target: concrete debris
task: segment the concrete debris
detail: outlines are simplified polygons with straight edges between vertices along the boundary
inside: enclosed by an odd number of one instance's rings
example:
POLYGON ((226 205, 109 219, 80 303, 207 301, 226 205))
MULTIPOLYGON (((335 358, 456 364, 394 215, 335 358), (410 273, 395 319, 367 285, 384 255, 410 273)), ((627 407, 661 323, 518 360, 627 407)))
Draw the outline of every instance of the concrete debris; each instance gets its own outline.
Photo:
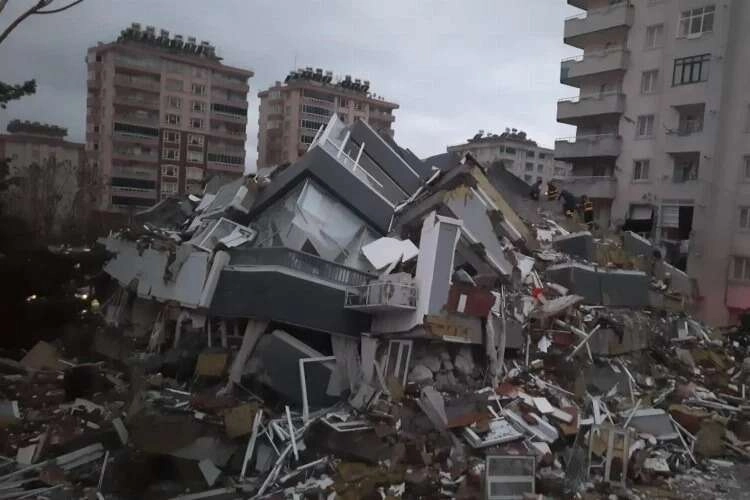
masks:
POLYGON ((268 178, 250 175, 191 200, 175 227, 160 227, 142 213, 140 223, 101 240, 113 255, 106 264, 94 337, 71 348, 62 331, 57 341, 29 342, 30 351, 3 351, 0 370, 0 498, 32 497, 49 488, 74 498, 535 498, 647 498, 638 488, 659 489, 697 479, 696 470, 717 482, 750 458, 750 314, 734 327, 710 328, 690 317, 691 290, 651 252, 641 237, 610 235, 536 211, 533 226, 521 217, 487 169, 470 155, 444 158, 435 169, 383 139, 362 122, 346 125, 333 116, 301 159, 268 178), (369 170, 374 164, 389 186, 381 191, 369 170))

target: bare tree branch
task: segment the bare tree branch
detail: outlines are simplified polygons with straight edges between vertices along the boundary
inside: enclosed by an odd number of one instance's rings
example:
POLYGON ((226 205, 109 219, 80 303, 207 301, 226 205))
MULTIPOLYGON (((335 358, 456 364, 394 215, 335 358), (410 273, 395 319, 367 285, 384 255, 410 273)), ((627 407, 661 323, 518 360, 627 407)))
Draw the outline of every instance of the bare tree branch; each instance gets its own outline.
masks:
MULTIPOLYGON (((36 4, 35 4, 13 21, 0 35, 0 44, 5 40, 16 27, 28 17, 32 15, 43 14, 52 14, 64 11, 81 3, 84 0, 75 0, 68 4, 55 9, 42 10, 53 2, 55 0, 37 0, 36 4)), ((0 0, 0 10, 1 12, 9 0, 0 0)))
POLYGON ((46 10, 39 10, 33 13, 33 14, 37 15, 38 14, 51 14, 61 12, 66 10, 84 1, 82 0, 76 0, 65 6, 56 9, 46 10))
POLYGON ((38 10, 45 6, 45 0, 38 0, 38 2, 22 14, 11 23, 0 35, 0 44, 4 41, 11 32, 24 20, 38 10))

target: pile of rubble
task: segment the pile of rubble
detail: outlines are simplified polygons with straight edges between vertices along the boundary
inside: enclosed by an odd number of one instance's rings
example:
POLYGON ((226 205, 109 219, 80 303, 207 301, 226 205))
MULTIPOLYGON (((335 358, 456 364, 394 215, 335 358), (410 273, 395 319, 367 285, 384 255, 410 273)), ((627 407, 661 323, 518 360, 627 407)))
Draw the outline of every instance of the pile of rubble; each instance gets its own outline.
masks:
POLYGON ((750 382, 750 325, 711 330, 687 315, 694 292, 685 274, 661 260, 648 241, 632 233, 599 239, 567 222, 514 210, 510 188, 471 157, 436 156, 423 162, 360 122, 346 126, 333 117, 300 160, 285 168, 226 183, 209 183, 202 197, 167 200, 136 217, 138 224, 100 241, 113 255, 104 268, 112 283, 100 298, 102 323, 87 359, 66 357, 63 349, 45 343, 0 362, 1 432, 0 498, 347 498, 612 498, 732 497, 744 489, 742 464, 750 457, 747 387, 750 382))

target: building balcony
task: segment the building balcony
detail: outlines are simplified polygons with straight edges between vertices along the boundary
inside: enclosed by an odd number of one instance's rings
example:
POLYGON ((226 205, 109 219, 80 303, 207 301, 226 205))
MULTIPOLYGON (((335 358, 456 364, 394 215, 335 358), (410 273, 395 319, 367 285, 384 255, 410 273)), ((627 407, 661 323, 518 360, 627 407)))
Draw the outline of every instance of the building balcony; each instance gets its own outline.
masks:
POLYGON ((111 196, 120 196, 132 198, 137 198, 153 202, 156 200, 156 189, 150 189, 116 186, 111 186, 111 196))
POLYGON ((619 75, 625 72, 628 65, 629 55, 629 51, 621 49, 609 49, 604 51, 595 52, 563 60, 561 66, 560 82, 567 85, 578 87, 588 78, 593 77, 601 77, 609 75, 619 75))
POLYGON ((634 18, 634 7, 626 2, 623 2, 601 8, 590 10, 583 14, 566 19, 564 29, 564 43, 575 47, 582 48, 604 38, 611 39, 621 38, 630 28, 633 24, 634 18))
POLYGON ((553 182, 562 190, 566 190, 579 197, 585 195, 593 199, 614 199, 617 191, 617 181, 615 177, 611 176, 569 176, 563 178, 557 179, 553 182))
POLYGON ((591 118, 622 114, 625 106, 625 95, 617 92, 613 93, 599 94, 587 96, 582 96, 559 100, 557 107, 557 122, 576 125, 585 120, 591 118))
POLYGON ((586 10, 587 8, 587 1, 589 0, 567 0, 568 5, 582 9, 586 10))
POLYGON ((132 163, 141 163, 139 162, 153 163, 158 162, 158 154, 154 153, 147 154, 141 153, 135 153, 124 151, 114 151, 112 154, 112 161, 120 161, 132 163))
POLYGON ((239 165, 213 161, 206 161, 206 169, 212 171, 217 172, 221 172, 240 175, 244 173, 244 165, 239 165))
POLYGON ((607 157, 611 158, 619 156, 621 149, 621 137, 616 134, 602 134, 598 135, 582 136, 565 139, 560 139, 555 142, 555 159, 565 161, 588 158, 607 157))
POLYGON ((214 75, 211 79, 211 85, 220 87, 232 90, 240 90, 245 92, 249 92, 249 86, 246 80, 244 82, 236 79, 226 78, 214 75))
POLYGON ((158 92, 160 91, 160 82, 153 79, 131 77, 127 75, 120 74, 116 75, 114 80, 116 85, 158 92))
POLYGON ((365 286, 375 277, 368 273, 332 262, 310 254, 283 247, 273 247, 269 248, 253 248, 234 251, 231 257, 230 266, 253 267, 264 266, 285 268, 329 283, 351 287, 365 286))
POLYGON ((417 296, 417 288, 412 284, 381 280, 377 280, 364 285, 357 286, 347 289, 345 297, 345 308, 369 313, 411 311, 416 310, 417 296))
POLYGON ((150 126, 153 127, 159 127, 159 118, 158 114, 149 115, 145 115, 129 113, 116 113, 114 116, 114 120, 118 122, 150 126))
POLYGON ((159 141, 158 136, 153 136, 122 131, 113 131, 113 141, 124 143, 139 144, 158 145, 159 141))
POLYGON ((243 131, 221 127, 212 127, 210 130, 210 135, 217 137, 238 141, 244 141, 246 137, 244 130, 243 131))
POLYGON ((227 121, 233 123, 247 123, 247 116, 221 112, 212 110, 210 112, 210 116, 212 120, 227 121))
POLYGON ((115 95, 113 102, 117 104, 148 109, 159 110, 160 108, 160 104, 158 99, 146 99, 142 97, 137 96, 121 95, 115 95))
POLYGON ((664 145, 666 153, 685 153, 705 150, 706 144, 706 138, 701 126, 700 128, 687 130, 675 129, 672 133, 666 132, 665 137, 664 145))

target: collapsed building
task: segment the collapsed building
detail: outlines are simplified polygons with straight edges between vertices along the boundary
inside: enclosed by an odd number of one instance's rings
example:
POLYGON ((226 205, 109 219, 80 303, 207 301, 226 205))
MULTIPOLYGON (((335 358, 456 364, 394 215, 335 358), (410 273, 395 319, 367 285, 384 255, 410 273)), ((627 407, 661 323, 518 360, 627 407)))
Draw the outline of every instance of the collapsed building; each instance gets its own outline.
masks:
MULTIPOLYGON (((690 308, 690 280, 654 254, 647 241, 627 232, 620 241, 597 239, 572 223, 554 221, 525 199, 523 187, 467 156, 448 153, 424 161, 359 120, 346 126, 334 115, 297 162, 225 183, 209 181, 202 196, 168 199, 136 216, 136 223, 99 241, 113 255, 103 269, 114 283, 100 310, 109 327, 98 332, 93 347, 98 354, 138 368, 137 377, 159 377, 160 393, 148 396, 191 421, 223 418, 228 436, 212 438, 228 452, 197 453, 199 437, 188 443, 160 417, 137 426, 132 419, 149 405, 138 396, 124 415, 133 443, 163 453, 148 428, 155 426, 193 451, 166 450, 173 457, 197 456, 208 487, 215 487, 240 439, 248 438, 239 476, 221 481, 222 487, 175 498, 205 498, 240 492, 258 497, 282 491, 289 496, 337 492, 342 498, 362 498, 379 487, 383 495, 519 498, 538 489, 563 495, 583 489, 594 476, 611 486, 626 486, 629 477, 664 473, 663 455, 670 454, 671 471, 683 471, 694 462, 698 430, 694 408, 711 408, 730 418, 746 410, 744 385, 750 366, 731 370, 718 395, 696 389, 681 398, 694 405, 670 413, 657 408, 678 385, 658 367, 671 361, 661 354, 679 349, 679 359, 692 364, 694 377, 702 361, 726 370, 747 346, 738 344, 731 358, 716 353, 722 341, 685 313, 690 308), (649 364, 624 357, 650 351, 661 345, 654 374, 640 376, 649 364), (685 345, 702 345, 693 357, 685 345), (163 376, 174 382, 166 390, 163 376)), ((741 456, 748 455, 742 440, 725 445, 741 456)))

